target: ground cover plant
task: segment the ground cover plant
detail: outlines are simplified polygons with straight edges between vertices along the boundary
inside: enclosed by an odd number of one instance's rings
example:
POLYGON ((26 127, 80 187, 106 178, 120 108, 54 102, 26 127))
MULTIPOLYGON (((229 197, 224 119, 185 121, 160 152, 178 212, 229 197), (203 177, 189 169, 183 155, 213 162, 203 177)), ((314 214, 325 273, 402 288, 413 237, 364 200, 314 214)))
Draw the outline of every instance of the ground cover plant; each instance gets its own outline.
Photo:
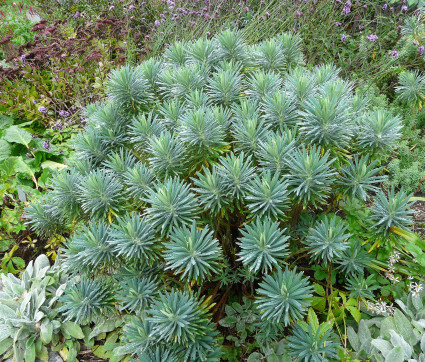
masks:
MULTIPOLYGON (((230 360, 272 358, 315 360, 348 358, 351 348, 347 340, 348 326, 356 327, 376 299, 386 304, 402 296, 410 277, 420 279, 424 269, 424 243, 410 232, 412 195, 402 190, 380 188, 385 178, 382 166, 401 138, 402 118, 386 108, 373 107, 368 97, 356 91, 351 81, 342 79, 338 68, 327 64, 305 69, 300 37, 293 33, 284 33, 254 45, 246 45, 241 31, 227 30, 210 39, 173 43, 160 58, 152 58, 137 66, 127 65, 110 73, 104 101, 85 107, 86 128, 75 140, 76 159, 53 178, 51 190, 28 208, 25 216, 39 235, 69 234, 62 250, 63 266, 73 277, 64 292, 59 310, 64 319, 87 327, 106 318, 127 320, 118 345, 110 347, 115 358, 132 356, 141 360, 230 360)), ((389 303, 386 312, 395 312, 389 303)))

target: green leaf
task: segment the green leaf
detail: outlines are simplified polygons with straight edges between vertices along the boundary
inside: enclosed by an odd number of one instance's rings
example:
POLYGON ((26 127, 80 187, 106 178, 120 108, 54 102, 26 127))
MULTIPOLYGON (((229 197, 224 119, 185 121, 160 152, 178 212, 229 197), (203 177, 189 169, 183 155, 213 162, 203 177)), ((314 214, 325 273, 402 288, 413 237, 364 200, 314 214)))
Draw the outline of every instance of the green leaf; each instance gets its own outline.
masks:
POLYGON ((13 124, 13 119, 10 117, 4 115, 0 115, 0 129, 4 129, 3 130, 9 127, 13 124))
POLYGON ((359 310, 355 307, 351 306, 346 306, 346 308, 351 314, 358 324, 360 322, 361 318, 361 314, 359 310))
POLYGON ((398 347, 393 348, 388 354, 385 359, 385 362, 404 362, 404 352, 402 347, 400 346, 396 346, 398 347))
POLYGON ((67 167, 65 164, 60 163, 48 160, 41 163, 41 166, 43 169, 46 168, 50 169, 56 171, 54 170, 59 170, 59 171, 67 167))
POLYGON ((0 139, 0 161, 2 161, 6 159, 10 156, 11 152, 11 148, 10 144, 6 141, 2 139, 0 139))
POLYGON ((116 320, 112 319, 108 319, 104 321, 97 325, 89 335, 88 338, 89 340, 97 336, 102 333, 113 331, 115 328, 115 326, 116 320))
POLYGON ((36 357, 35 344, 33 340, 31 341, 27 341, 30 343, 27 343, 25 351, 25 362, 34 362, 36 357))
POLYGON ((259 353, 257 352, 255 352, 251 354, 250 355, 247 360, 247 362, 261 362, 262 360, 262 355, 259 353))
POLYGON ((76 358, 78 354, 77 346, 74 343, 69 349, 67 359, 68 362, 72 362, 76 361, 76 358))
POLYGON ((4 354, 12 345, 13 344, 13 340, 12 338, 8 338, 2 341, 1 340, 0 347, 0 356, 4 354))
POLYGON ((397 330, 406 341, 409 341, 413 333, 413 329, 411 324, 410 322, 404 314, 398 309, 396 309, 394 313, 394 320, 397 330))
POLYGON ((32 135, 27 131, 17 126, 12 126, 7 129, 3 138, 7 141, 10 142, 22 144, 24 144, 27 148, 32 139, 32 135))
POLYGON ((69 321, 68 321, 62 324, 64 325, 60 328, 71 336, 77 339, 82 339, 84 338, 84 334, 80 326, 73 322, 69 321))
POLYGON ((318 318, 316 314, 312 308, 309 308, 307 319, 308 322, 312 327, 313 332, 315 333, 319 327, 319 322, 318 318))
POLYGON ((47 322, 43 322, 40 327, 40 337, 44 344, 49 344, 52 338, 53 330, 53 324, 49 321, 47 322))

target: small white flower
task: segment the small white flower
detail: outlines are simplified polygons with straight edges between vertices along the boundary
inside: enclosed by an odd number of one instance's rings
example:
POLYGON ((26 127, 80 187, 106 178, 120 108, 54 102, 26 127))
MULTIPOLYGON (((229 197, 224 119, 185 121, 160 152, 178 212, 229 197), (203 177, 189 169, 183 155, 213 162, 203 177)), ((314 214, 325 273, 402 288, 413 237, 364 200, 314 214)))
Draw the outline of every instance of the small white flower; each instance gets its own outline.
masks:
POLYGON ((410 275, 406 278, 409 280, 413 280, 414 278, 414 277, 410 275))

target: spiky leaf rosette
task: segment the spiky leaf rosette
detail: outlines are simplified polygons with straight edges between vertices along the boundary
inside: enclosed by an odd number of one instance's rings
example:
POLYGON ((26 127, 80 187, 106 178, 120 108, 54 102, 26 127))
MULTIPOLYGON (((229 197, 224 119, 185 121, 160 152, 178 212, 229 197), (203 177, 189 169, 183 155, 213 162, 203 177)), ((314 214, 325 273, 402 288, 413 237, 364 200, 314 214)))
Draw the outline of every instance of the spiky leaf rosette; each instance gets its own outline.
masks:
POLYGON ((64 229, 64 218, 59 214, 58 214, 57 210, 53 205, 52 200, 48 198, 48 199, 43 202, 41 200, 37 200, 29 205, 25 210, 26 217, 29 221, 26 223, 30 225, 32 230, 36 231, 37 235, 48 236, 53 235, 59 232, 64 229))
POLYGON ((107 168, 114 172, 117 176, 122 177, 127 171, 135 166, 136 160, 135 156, 128 150, 124 150, 122 147, 119 152, 115 152, 110 155, 106 161, 102 164, 107 168))
POLYGON ((302 134, 308 141, 328 148, 332 147, 345 148, 349 145, 353 132, 352 131, 353 126, 351 112, 351 101, 341 93, 345 90, 335 91, 327 89, 317 97, 308 97, 302 106, 302 111, 299 112, 302 118, 300 125, 300 130, 302 134))
POLYGON ((255 170, 252 166, 251 156, 246 157, 243 151, 238 156, 233 153, 219 159, 220 164, 217 168, 218 175, 222 177, 224 181, 224 184, 228 189, 233 198, 240 201, 245 196, 248 189, 249 182, 255 170))
POLYGON ((115 254, 125 258, 125 260, 138 260, 143 261, 148 264, 152 264, 159 256, 159 244, 155 235, 155 229, 145 218, 141 218, 138 214, 134 213, 131 215, 127 214, 122 218, 118 218, 116 223, 110 232, 110 236, 108 242, 115 254))
POLYGON ((314 331, 312 327, 309 323, 307 332, 299 325, 295 325, 293 329, 293 335, 288 338, 290 353, 291 356, 301 362, 324 362, 333 360, 338 358, 337 353, 339 344, 330 338, 331 330, 322 331, 322 326, 318 326, 314 331))
POLYGON ((112 172, 102 169, 97 169, 82 180, 79 186, 80 191, 79 195, 79 199, 82 208, 85 213, 95 218, 102 219, 106 217, 111 211, 119 215, 122 211, 122 206, 123 202, 122 193, 122 185, 112 172))
POLYGON ((274 90, 273 93, 266 95, 261 104, 263 112, 263 116, 266 121, 272 123, 273 130, 284 130, 285 127, 291 127, 295 125, 298 117, 297 107, 295 99, 291 98, 285 91, 279 90, 274 90))
POLYGON ((193 193, 190 192, 190 187, 178 178, 167 178, 163 183, 159 182, 155 183, 152 188, 148 188, 147 195, 143 200, 149 205, 146 209, 145 213, 152 225, 160 231, 162 235, 167 234, 173 227, 177 227, 185 225, 191 225, 194 219, 196 219, 199 211, 197 200, 193 193))
POLYGON ((120 286, 117 292, 117 299, 120 305, 120 310, 128 310, 139 315, 153 303, 158 293, 158 285, 154 279, 143 277, 139 278, 135 277, 130 279, 126 278, 120 281, 120 286))
POLYGON ((123 176, 124 182, 127 187, 126 192, 131 196, 137 201, 145 197, 148 187, 152 185, 154 178, 152 171, 143 163, 137 163, 133 168, 126 171, 123 176))
POLYGON ((292 133, 289 131, 283 133, 279 132, 269 132, 265 140, 260 142, 256 156, 260 165, 266 170, 283 175, 288 168, 289 154, 295 149, 295 141, 292 133))
POLYGON ((255 302, 262 314, 262 318, 275 323, 282 323, 286 326, 300 319, 307 311, 307 307, 311 304, 309 299, 312 295, 312 287, 308 281, 308 278, 303 278, 303 272, 297 273, 295 267, 292 271, 286 268, 284 272, 279 267, 276 272, 271 275, 266 275, 263 282, 259 284, 260 288, 257 291, 258 296, 255 302))
POLYGON ((193 222, 190 229, 187 227, 182 227, 173 229, 169 236, 170 241, 164 244, 165 248, 164 257, 167 263, 166 269, 171 269, 183 279, 189 281, 195 280, 201 282, 212 273, 218 272, 218 262, 221 256, 221 251, 217 239, 215 239, 212 232, 207 226, 202 230, 197 228, 196 222, 193 222))
POLYGON ((147 312, 147 321, 151 323, 152 329, 151 335, 156 338, 157 341, 176 342, 187 345, 190 342, 194 342, 199 335, 204 335, 209 327, 208 315, 198 300, 186 292, 175 291, 174 289, 169 292, 160 293, 158 298, 147 312))
POLYGON ((79 199, 79 185, 81 181, 81 174, 75 169, 71 169, 70 171, 64 170, 55 174, 52 179, 51 187, 53 188, 51 195, 55 202, 54 206, 59 214, 60 215, 67 217, 71 219, 78 217, 81 210, 81 205, 79 199))
POLYGON ((111 266, 115 260, 115 256, 112 248, 109 243, 110 239, 110 228, 102 220, 101 222, 91 221, 88 226, 83 225, 81 231, 75 233, 71 240, 66 244, 67 248, 65 251, 65 265, 69 270, 74 271, 83 270, 87 272, 99 272, 101 268, 111 266))
POLYGON ((277 74, 271 71, 267 72, 259 70, 253 73, 249 79, 246 91, 247 95, 258 101, 260 101, 266 97, 274 93, 276 90, 281 88, 282 81, 281 77, 277 74))
POLYGON ((289 207, 289 198, 288 183, 276 172, 273 177, 270 171, 264 171, 260 178, 257 174, 250 183, 250 184, 246 198, 246 204, 250 214, 250 216, 262 218, 267 217, 273 220, 280 219, 284 219, 284 215, 289 207))
POLYGON ((347 279, 347 290, 351 291, 349 297, 355 298, 366 299, 376 299, 372 292, 373 291, 379 288, 379 285, 376 285, 375 276, 370 274, 366 279, 362 273, 358 275, 353 275, 347 279))
POLYGON ((149 112, 146 116, 146 114, 139 115, 133 119, 131 124, 129 126, 130 140, 134 145, 137 150, 142 153, 145 152, 149 144, 149 140, 154 136, 159 137, 161 133, 165 131, 164 125, 160 122, 158 117, 153 112, 149 112))
POLYGON ((211 109, 203 107, 187 111, 181 118, 179 123, 178 130, 180 140, 186 145, 187 152, 191 155, 190 160, 191 164, 196 165, 214 161, 225 150, 228 145, 225 141, 225 133, 223 128, 215 119, 214 114, 211 109))
POLYGON ((379 109, 368 113, 367 116, 360 120, 358 139, 359 144, 366 150, 370 150, 376 152, 378 151, 383 152, 392 150, 396 146, 396 142, 402 137, 400 131, 403 127, 399 116, 393 116, 390 111, 379 109))
POLYGON ((167 131, 164 131, 159 137, 154 136, 150 140, 147 151, 149 155, 148 159, 151 167, 158 176, 162 178, 181 174, 185 171, 186 155, 186 151, 181 142, 174 135, 167 131))
POLYGON ((302 65, 304 61, 303 59, 304 57, 302 51, 302 40, 301 36, 297 33, 287 32, 288 33, 283 33, 276 37, 284 50, 285 63, 287 67, 292 68, 302 65))
POLYGON ((415 107, 420 107, 425 99, 425 76, 418 71, 407 71, 400 74, 399 79, 399 86, 396 87, 396 92, 400 100, 405 103, 413 105, 415 107))
POLYGON ((57 310, 65 317, 65 320, 72 320, 80 324, 88 324, 92 322, 98 322, 103 318, 113 315, 115 311, 114 304, 115 300, 112 291, 111 285, 101 280, 89 280, 83 278, 79 283, 75 283, 66 287, 64 296, 60 297, 60 301, 64 304, 57 310))
POLYGON ((238 101, 240 94, 242 90, 242 76, 240 73, 240 65, 231 63, 229 65, 230 69, 226 70, 221 70, 216 73, 214 73, 207 86, 208 94, 212 101, 218 104, 221 104, 225 106, 229 106, 238 101))
POLYGON ((139 362, 165 362, 163 361, 172 362, 176 362, 180 361, 180 360, 176 352, 167 348, 166 346, 160 346, 152 347, 137 353, 138 359, 133 359, 130 361, 139 362))
POLYGON ((197 172, 197 178, 192 178, 195 187, 192 189, 198 193, 198 198, 200 203, 214 214, 217 214, 220 210, 223 211, 228 207, 231 200, 230 193, 230 188, 221 175, 217 172, 217 168, 215 165, 210 172, 209 168, 203 167, 202 172, 197 172))
POLYGON ((261 66, 263 69, 273 71, 278 73, 282 71, 286 68, 287 64, 286 63, 285 50, 280 41, 275 38, 271 38, 273 39, 266 40, 254 47, 253 63, 261 66))
POLYGON ((349 160, 347 165, 344 166, 341 170, 341 179, 340 183, 344 189, 343 192, 354 198, 358 198, 365 201, 367 198, 369 192, 376 192, 380 189, 376 186, 375 186, 385 181, 387 177, 377 175, 382 171, 383 167, 376 167, 377 161, 375 160, 369 163, 369 155, 359 157, 359 155, 355 155, 353 159, 349 160))
POLYGON ((238 254, 239 258, 248 269, 250 271, 258 272, 260 269, 264 274, 275 267, 278 268, 282 264, 284 259, 288 254, 288 245, 287 240, 290 238, 284 234, 286 229, 280 230, 278 222, 272 222, 268 217, 262 222, 258 217, 255 222, 247 225, 241 229, 242 236, 239 240, 238 244, 242 250, 238 254))
POLYGON ((218 48, 217 50, 219 57, 226 61, 238 61, 242 62, 245 60, 246 56, 247 47, 243 39, 242 33, 236 30, 228 29, 217 35, 218 48))
POLYGON ((394 187, 389 190, 387 197, 384 192, 380 190, 373 199, 374 203, 370 210, 371 210, 371 219, 374 223, 373 227, 378 235, 386 237, 390 234, 391 228, 395 227, 405 229, 412 224, 412 220, 411 216, 414 211, 409 209, 414 203, 409 201, 413 194, 409 194, 402 189, 397 193, 395 193, 394 187))
POLYGON ((112 72, 108 79, 106 93, 110 100, 117 105, 125 109, 132 109, 134 110, 139 107, 146 107, 151 101, 153 97, 152 91, 147 80, 143 75, 140 68, 128 66, 125 66, 112 72))
POLYGON ((322 157, 320 149, 314 146, 309 150, 304 147, 288 154, 290 162, 288 164, 289 169, 288 180, 293 192, 303 204, 311 203, 315 206, 324 203, 331 190, 332 178, 336 173, 331 167, 334 160, 328 161, 329 157, 329 150, 322 157))
POLYGON ((363 273, 365 269, 370 265, 372 259, 369 253, 363 248, 362 243, 358 240, 354 241, 356 242, 351 242, 350 247, 344 250, 336 262, 338 264, 337 268, 343 272, 351 275, 355 275, 359 273, 363 273))
POLYGON ((326 215, 323 221, 318 221, 313 227, 308 234, 305 242, 310 251, 310 253, 314 259, 320 259, 326 264, 329 262, 333 262, 338 256, 339 258, 341 252, 349 248, 347 240, 352 234, 347 233, 348 226, 345 222, 335 215, 330 218, 326 215))

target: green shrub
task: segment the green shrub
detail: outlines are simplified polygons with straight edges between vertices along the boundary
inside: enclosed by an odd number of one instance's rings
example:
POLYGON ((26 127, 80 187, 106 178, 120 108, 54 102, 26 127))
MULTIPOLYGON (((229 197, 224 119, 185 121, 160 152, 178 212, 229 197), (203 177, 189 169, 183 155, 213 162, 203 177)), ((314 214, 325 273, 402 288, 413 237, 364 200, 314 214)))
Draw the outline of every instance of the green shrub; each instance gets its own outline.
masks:
MULTIPOLYGON (((290 355, 294 356, 305 350, 302 359, 335 358, 338 344, 329 328, 302 325, 310 304, 326 317, 321 299, 330 304, 328 317, 332 323, 354 321, 347 314, 331 317, 342 304, 358 322, 360 300, 374 297, 370 285, 371 261, 362 244, 377 248, 379 257, 403 245, 393 230, 407 230, 411 221, 409 195, 405 192, 385 194, 378 186, 383 180, 380 164, 392 151, 400 137, 401 119, 387 110, 368 108, 366 99, 354 94, 352 83, 338 78, 338 69, 323 65, 310 70, 301 67, 302 56, 297 35, 284 34, 257 45, 254 53, 241 41, 239 32, 228 30, 213 39, 173 43, 161 59, 154 59, 135 67, 121 67, 109 76, 106 102, 87 107, 87 129, 75 139, 76 158, 71 166, 54 177, 52 192, 27 208, 28 223, 40 233, 65 231, 71 233, 62 251, 64 267, 71 273, 82 276, 67 287, 60 311, 70 320, 85 324, 122 313, 129 319, 116 355, 139 355, 140 359, 217 360, 220 353, 218 332, 210 319, 220 316, 224 306, 237 300, 244 293, 254 300, 259 317, 250 335, 262 352, 270 342, 284 338, 292 324, 294 333, 290 355), (353 275, 348 286, 336 285, 335 268, 353 275), (286 56, 285 62, 278 61, 281 54, 286 56), (325 279, 324 286, 314 282, 325 279)), ((228 327, 220 333, 227 335, 231 333, 228 327)))

